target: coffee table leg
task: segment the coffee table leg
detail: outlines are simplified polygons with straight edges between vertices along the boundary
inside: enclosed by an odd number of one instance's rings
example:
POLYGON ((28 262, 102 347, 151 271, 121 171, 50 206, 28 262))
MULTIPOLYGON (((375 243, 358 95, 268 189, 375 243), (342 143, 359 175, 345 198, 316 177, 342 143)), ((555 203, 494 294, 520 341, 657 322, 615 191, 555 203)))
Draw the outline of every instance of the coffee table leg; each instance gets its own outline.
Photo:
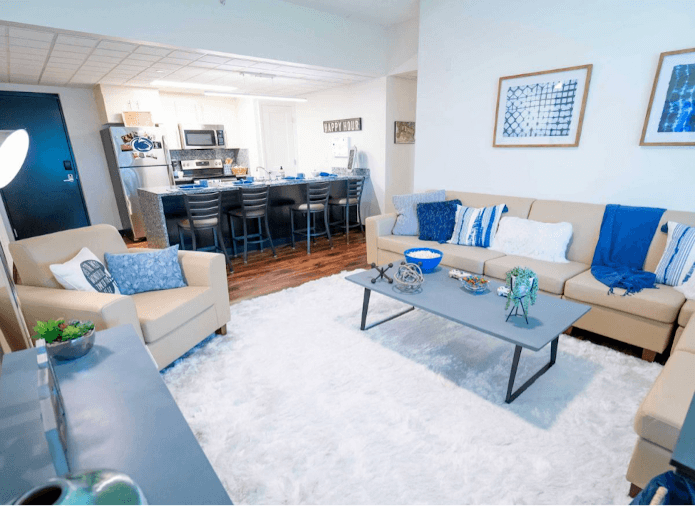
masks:
POLYGON ((366 322, 371 292, 371 289, 365 288, 362 313, 360 330, 368 330, 376 326, 394 319, 415 309, 413 306, 403 311, 370 325, 366 327, 366 322))
POLYGON ((521 353, 522 347, 518 345, 515 348, 514 357, 513 359, 505 402, 510 403, 513 401, 551 367, 555 364, 556 360, 559 340, 559 335, 551 343, 551 348, 550 361, 537 372, 531 378, 515 391, 513 391, 513 388, 521 353))

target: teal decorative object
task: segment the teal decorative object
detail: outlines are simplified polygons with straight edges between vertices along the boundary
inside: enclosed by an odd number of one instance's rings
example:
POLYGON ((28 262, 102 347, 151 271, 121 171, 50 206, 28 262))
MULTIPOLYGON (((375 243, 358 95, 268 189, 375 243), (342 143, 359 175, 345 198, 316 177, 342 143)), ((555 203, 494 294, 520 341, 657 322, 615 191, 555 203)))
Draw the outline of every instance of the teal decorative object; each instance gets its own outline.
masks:
POLYGON ((512 306, 512 310, 507 317, 507 321, 511 315, 518 316, 518 309, 520 305, 527 324, 528 322, 528 314, 529 306, 535 304, 538 290, 538 277, 534 271, 526 267, 515 267, 506 273, 506 286, 510 289, 507 299, 505 310, 512 306))
POLYGON ((120 472, 108 470, 96 470, 75 474, 69 474, 63 477, 57 477, 50 480, 45 484, 31 489, 18 498, 13 504, 80 505, 121 504, 140 505, 147 504, 147 500, 139 486, 128 476, 120 472))

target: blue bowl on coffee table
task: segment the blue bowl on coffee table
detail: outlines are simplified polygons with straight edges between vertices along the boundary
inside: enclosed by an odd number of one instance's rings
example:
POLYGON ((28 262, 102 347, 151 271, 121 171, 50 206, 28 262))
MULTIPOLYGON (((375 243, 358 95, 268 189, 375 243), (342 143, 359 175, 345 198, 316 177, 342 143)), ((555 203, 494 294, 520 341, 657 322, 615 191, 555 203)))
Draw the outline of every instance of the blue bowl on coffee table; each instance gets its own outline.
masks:
POLYGON ((407 262, 410 263, 421 264, 420 267, 423 273, 428 273, 433 272, 442 260, 443 253, 438 250, 430 248, 412 248, 405 251, 404 254, 407 262), (439 255, 437 257, 429 258, 420 258, 411 255, 415 252, 419 252, 420 251, 424 251, 439 255))

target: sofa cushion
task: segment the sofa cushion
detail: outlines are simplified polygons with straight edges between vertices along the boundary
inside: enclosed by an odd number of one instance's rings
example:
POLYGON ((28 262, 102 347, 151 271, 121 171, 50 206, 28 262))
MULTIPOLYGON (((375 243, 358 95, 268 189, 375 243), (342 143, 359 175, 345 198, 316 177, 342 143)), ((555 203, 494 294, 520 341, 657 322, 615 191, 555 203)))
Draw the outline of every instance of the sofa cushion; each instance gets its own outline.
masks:
POLYGON ((461 200, 463 206, 479 208, 494 206, 502 203, 506 204, 508 210, 504 216, 511 216, 523 218, 527 218, 533 202, 534 198, 528 198, 475 193, 452 191, 446 191, 446 200, 457 199, 461 200))
POLYGON ((569 280, 565 283, 564 295, 571 299, 621 311, 626 313, 643 317, 665 323, 672 323, 676 321, 680 309, 685 301, 683 294, 666 285, 657 285, 658 289, 646 289, 630 296, 622 296, 625 290, 615 289, 614 295, 608 295, 608 287, 594 278, 589 270, 569 280))
POLYGON ((435 191, 416 194, 400 195, 393 195, 392 201, 397 214, 397 218, 392 233, 396 235, 400 235, 413 236, 418 235, 419 230, 416 212, 417 203, 438 202, 445 201, 446 195, 445 190, 435 191))
POLYGON ((528 219, 549 223, 567 222, 572 224, 573 233, 567 252, 566 259, 586 264, 591 264, 598 239, 606 205, 560 201, 542 200, 536 200, 533 204, 528 219))
POLYGON ((667 210, 662 216, 657 229, 651 243, 644 265, 644 270, 650 272, 655 272, 658 264, 665 250, 668 234, 661 231, 662 226, 670 221, 679 223, 691 226, 695 226, 695 212, 675 211, 667 210))
POLYGON ((105 258, 113 276, 122 294, 129 295, 151 291, 164 290, 186 286, 178 257, 179 244, 160 250, 153 249, 135 254, 115 254, 105 253, 105 258))
POLYGON ((565 282, 577 275, 589 269, 589 265, 576 262, 560 263, 550 262, 517 256, 504 256, 502 257, 490 260, 485 263, 484 274, 497 279, 504 280, 506 276, 506 272, 517 266, 522 266, 531 268, 538 276, 538 283, 540 290, 555 294, 562 295, 564 291, 565 282))
POLYGON ((692 372, 695 368, 695 354, 683 352, 677 352, 671 356, 638 410, 634 424, 635 431, 639 436, 668 450, 672 451, 676 443, 695 391, 695 383, 692 379, 692 372))
POLYGON ((572 224, 566 222, 554 223, 548 223, 514 217, 502 217, 493 243, 490 247, 495 250, 500 251, 508 255, 513 255, 551 262, 567 263, 566 254, 569 243, 572 237, 572 224))
POLYGON ((674 337, 674 344, 671 352, 673 355, 676 351, 680 351, 695 354, 695 320, 692 324, 681 329, 680 336, 678 331, 674 337))
POLYGON ((464 246, 449 244, 439 244, 433 241, 420 241, 417 237, 409 236, 397 236, 391 235, 379 237, 377 243, 379 249, 394 253, 401 254, 407 249, 415 247, 427 247, 440 250, 443 254, 442 265, 458 269, 477 274, 482 274, 484 267, 486 261, 503 256, 502 253, 483 248, 464 246))
POLYGON ((215 303, 213 291, 208 287, 189 286, 167 290, 139 293, 132 296, 136 307, 138 318, 140 322, 145 343, 152 343, 179 327, 189 320, 197 316, 215 303))
POLYGON ((695 311, 695 300, 686 300, 685 304, 681 308, 678 318, 678 324, 684 328, 688 323, 688 322, 695 311))

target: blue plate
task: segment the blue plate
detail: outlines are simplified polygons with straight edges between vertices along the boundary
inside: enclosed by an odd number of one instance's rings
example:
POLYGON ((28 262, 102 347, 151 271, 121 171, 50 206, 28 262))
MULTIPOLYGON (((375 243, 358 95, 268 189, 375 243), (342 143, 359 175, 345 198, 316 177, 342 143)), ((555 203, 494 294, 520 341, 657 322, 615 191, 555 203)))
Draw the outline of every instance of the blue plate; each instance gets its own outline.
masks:
POLYGON ((206 188, 206 186, 198 184, 191 184, 187 185, 181 185, 177 187, 180 189, 199 189, 206 188))

